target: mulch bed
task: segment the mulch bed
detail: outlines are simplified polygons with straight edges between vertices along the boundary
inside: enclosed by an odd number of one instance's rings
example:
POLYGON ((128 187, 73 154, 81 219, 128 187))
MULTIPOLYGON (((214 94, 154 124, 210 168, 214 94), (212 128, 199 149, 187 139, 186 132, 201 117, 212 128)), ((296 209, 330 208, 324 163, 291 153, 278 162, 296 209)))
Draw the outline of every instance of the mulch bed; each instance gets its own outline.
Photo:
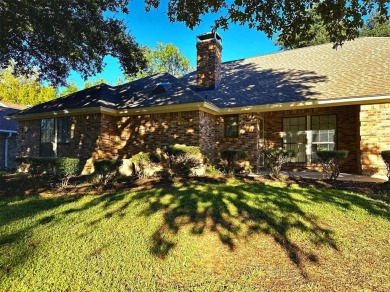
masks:
MULTIPOLYGON (((223 176, 182 178, 169 179, 171 178, 155 178, 145 179, 125 178, 119 179, 113 184, 102 187, 93 182, 93 178, 86 176, 73 179, 69 187, 62 189, 58 187, 59 180, 52 176, 48 176, 32 179, 27 174, 21 173, 11 173, 0 176, 0 195, 11 195, 24 196, 39 195, 43 196, 78 195, 98 195, 117 192, 123 190, 136 191, 155 188, 154 187, 168 186, 175 182, 186 182, 190 181, 194 182, 223 183, 227 178, 223 176)), ((302 187, 324 188, 328 189, 345 190, 363 194, 374 199, 378 199, 390 203, 390 182, 379 183, 377 182, 345 181, 320 179, 314 179, 298 177, 282 177, 280 180, 290 184, 297 184, 302 187)), ((275 179, 268 176, 258 177, 252 179, 260 182, 264 182, 275 179)), ((244 180, 249 180, 246 176, 237 178, 244 180)))

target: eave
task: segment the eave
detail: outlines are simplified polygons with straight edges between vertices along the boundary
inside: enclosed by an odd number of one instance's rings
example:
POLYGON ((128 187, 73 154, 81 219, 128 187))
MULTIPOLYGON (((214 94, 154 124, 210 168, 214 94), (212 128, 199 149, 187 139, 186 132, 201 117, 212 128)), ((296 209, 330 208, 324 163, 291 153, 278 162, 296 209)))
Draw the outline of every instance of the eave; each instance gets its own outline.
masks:
POLYGON ((12 116, 11 118, 19 121, 37 119, 58 117, 74 115, 102 114, 106 114, 114 116, 121 116, 138 115, 160 113, 178 112, 200 110, 215 115, 238 114, 248 112, 268 112, 290 110, 314 108, 339 106, 354 105, 362 105, 384 103, 390 103, 390 95, 358 97, 322 100, 313 100, 260 105, 238 107, 220 108, 208 102, 202 102, 182 104, 168 105, 149 107, 143 107, 124 109, 114 109, 102 107, 97 107, 63 110, 12 116))

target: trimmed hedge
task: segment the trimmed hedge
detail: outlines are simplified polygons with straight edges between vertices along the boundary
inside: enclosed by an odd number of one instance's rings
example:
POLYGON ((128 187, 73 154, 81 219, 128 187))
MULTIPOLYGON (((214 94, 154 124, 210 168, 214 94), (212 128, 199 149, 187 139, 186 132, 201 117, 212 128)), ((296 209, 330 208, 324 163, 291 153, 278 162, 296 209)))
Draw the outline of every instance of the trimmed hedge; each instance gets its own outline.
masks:
POLYGON ((28 171, 31 175, 35 177, 43 175, 45 173, 50 173, 55 174, 61 177, 62 181, 61 186, 63 187, 68 185, 70 178, 77 175, 79 170, 79 159, 77 158, 61 157, 57 158, 39 157, 16 157, 16 163, 28 165, 28 171))
POLYGON ((231 174, 235 172, 236 169, 239 169, 238 162, 239 161, 244 160, 248 158, 248 153, 245 151, 237 149, 224 149, 220 151, 220 155, 222 159, 226 161, 227 165, 226 166, 226 170, 227 174, 231 174))
POLYGON ((154 172, 152 169, 152 166, 161 162, 161 155, 158 155, 160 154, 154 152, 150 153, 139 152, 138 154, 132 156, 131 159, 132 163, 134 164, 134 168, 135 172, 138 176, 143 178, 153 176, 154 172))
POLYGON ((118 170, 118 169, 122 164, 122 160, 106 159, 99 159, 93 161, 95 172, 98 176, 99 180, 103 185, 107 185, 115 176, 118 170))
POLYGON ((280 171, 283 165, 291 160, 291 158, 295 156, 295 152, 291 150, 281 149, 283 148, 280 148, 276 149, 262 149, 260 153, 260 154, 264 159, 265 166, 269 169, 271 175, 279 179, 280 171))
POLYGON ((339 168, 339 166, 344 159, 348 156, 348 151, 346 150, 336 150, 330 151, 326 150, 328 151, 320 151, 316 152, 316 154, 319 158, 321 162, 323 169, 326 173, 329 179, 331 179, 336 180, 340 173, 339 168))
POLYGON ((163 151, 167 159, 169 172, 170 173, 186 176, 191 175, 197 175, 197 170, 201 169, 204 163, 205 159, 201 152, 200 147, 194 146, 189 146, 182 144, 168 145, 163 151))
POLYGON ((77 175, 79 171, 79 159, 77 158, 70 158, 64 157, 62 158, 58 158, 55 160, 55 164, 56 174, 60 176, 62 179, 62 184, 61 182, 62 187, 64 187, 68 185, 70 178, 71 178, 77 175))
POLYGON ((390 150, 386 150, 381 152, 381 156, 385 163, 387 170, 387 175, 389 182, 390 180, 390 150))

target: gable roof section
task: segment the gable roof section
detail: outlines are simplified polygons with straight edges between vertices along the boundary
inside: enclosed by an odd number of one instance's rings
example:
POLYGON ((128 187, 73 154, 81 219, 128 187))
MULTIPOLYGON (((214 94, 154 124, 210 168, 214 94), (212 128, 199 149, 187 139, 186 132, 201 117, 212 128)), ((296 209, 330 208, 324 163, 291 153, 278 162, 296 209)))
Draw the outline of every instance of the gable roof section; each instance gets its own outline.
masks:
POLYGON ((196 85, 196 71, 178 79, 167 73, 160 73, 115 87, 102 84, 24 110, 16 114, 16 119, 21 118, 28 119, 33 116, 67 114, 71 112, 79 114, 103 111, 113 114, 123 115, 148 112, 190 110, 201 108, 216 113, 224 113, 257 110, 258 111, 269 111, 295 107, 314 107, 347 104, 359 104, 365 102, 390 102, 390 38, 369 37, 371 38, 359 38, 346 44, 337 50, 332 49, 332 44, 327 44, 280 52, 272 54, 222 63, 222 79, 220 87, 215 90, 199 90, 196 85), (159 83, 163 88, 155 90, 159 83))
POLYGON ((25 107, 22 106, 6 102, 0 101, 0 132, 16 132, 17 130, 17 123, 14 121, 5 119, 6 116, 15 114, 25 107))
MULTIPOLYGON (((219 108, 228 108, 281 103, 340 99, 361 97, 384 96, 390 96, 390 38, 369 37, 371 38, 359 38, 354 41, 348 42, 342 47, 336 50, 332 48, 332 44, 327 44, 280 52, 272 54, 245 59, 222 63, 222 80, 220 88, 216 90, 210 90, 198 92, 219 108)), ((185 83, 189 84, 196 91, 196 71, 180 79, 185 83)))
POLYGON ((51 112, 67 112, 71 110, 84 110, 102 108, 116 110, 126 110, 138 108, 145 108, 203 102, 204 100, 201 96, 184 85, 179 80, 168 73, 160 73, 154 75, 114 87, 106 84, 102 84, 86 89, 77 92, 64 97, 59 98, 35 106, 18 113, 17 116, 21 116, 51 112), (166 84, 167 82, 171 85, 167 91, 162 93, 157 93, 153 90, 160 84, 166 84))

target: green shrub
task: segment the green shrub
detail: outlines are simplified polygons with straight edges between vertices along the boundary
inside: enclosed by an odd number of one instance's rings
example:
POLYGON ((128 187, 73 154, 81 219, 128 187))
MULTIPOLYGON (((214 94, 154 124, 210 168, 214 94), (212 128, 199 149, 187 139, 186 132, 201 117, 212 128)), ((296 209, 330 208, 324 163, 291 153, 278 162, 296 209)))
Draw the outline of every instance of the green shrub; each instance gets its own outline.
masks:
POLYGON ((58 158, 55 160, 55 164, 56 174, 60 176, 62 181, 60 186, 64 187, 68 185, 70 178, 71 178, 77 175, 79 170, 79 160, 78 158, 74 158, 62 157, 63 158, 58 158))
POLYGON ((275 176, 273 177, 279 178, 280 173, 280 169, 281 171, 283 165, 291 160, 291 158, 295 156, 295 152, 291 150, 281 149, 283 148, 280 148, 276 149, 262 149, 260 153, 261 157, 263 157, 265 166, 270 172, 270 175, 275 176))
POLYGON ((24 164, 29 174, 30 174, 34 177, 36 177, 40 176, 45 173, 55 173, 56 158, 48 157, 18 157, 17 159, 16 157, 16 162, 20 164, 24 164))
POLYGON ((326 172, 328 178, 331 179, 336 180, 340 173, 339 168, 339 166, 343 160, 347 157, 349 151, 345 150, 334 150, 332 151, 320 151, 316 152, 316 154, 319 158, 321 162, 323 170, 326 172))
POLYGON ((227 174, 232 174, 239 171, 242 167, 240 167, 239 162, 244 160, 248 158, 248 154, 246 151, 235 149, 224 149, 220 151, 220 157, 225 161, 221 161, 220 164, 223 168, 224 167, 227 174))
POLYGON ((93 164, 94 164, 95 173, 97 174, 100 182, 104 185, 106 185, 116 176, 118 169, 122 164, 122 160, 104 159, 100 159, 98 160, 94 160, 93 164))
POLYGON ((389 182, 390 180, 390 150, 386 150, 381 152, 381 156, 385 163, 387 170, 387 175, 389 182))
POLYGON ((132 156, 131 159, 134 165, 135 174, 139 177, 144 178, 153 176, 155 172, 153 171, 153 167, 161 161, 161 156, 157 153, 154 152, 150 153, 146 153, 140 152, 137 154, 132 156))
POLYGON ((164 154, 166 155, 168 162, 168 167, 171 171, 174 174, 187 176, 196 174, 199 169, 203 166, 205 159, 198 146, 188 146, 181 144, 176 144, 167 146, 164 150, 164 154))

